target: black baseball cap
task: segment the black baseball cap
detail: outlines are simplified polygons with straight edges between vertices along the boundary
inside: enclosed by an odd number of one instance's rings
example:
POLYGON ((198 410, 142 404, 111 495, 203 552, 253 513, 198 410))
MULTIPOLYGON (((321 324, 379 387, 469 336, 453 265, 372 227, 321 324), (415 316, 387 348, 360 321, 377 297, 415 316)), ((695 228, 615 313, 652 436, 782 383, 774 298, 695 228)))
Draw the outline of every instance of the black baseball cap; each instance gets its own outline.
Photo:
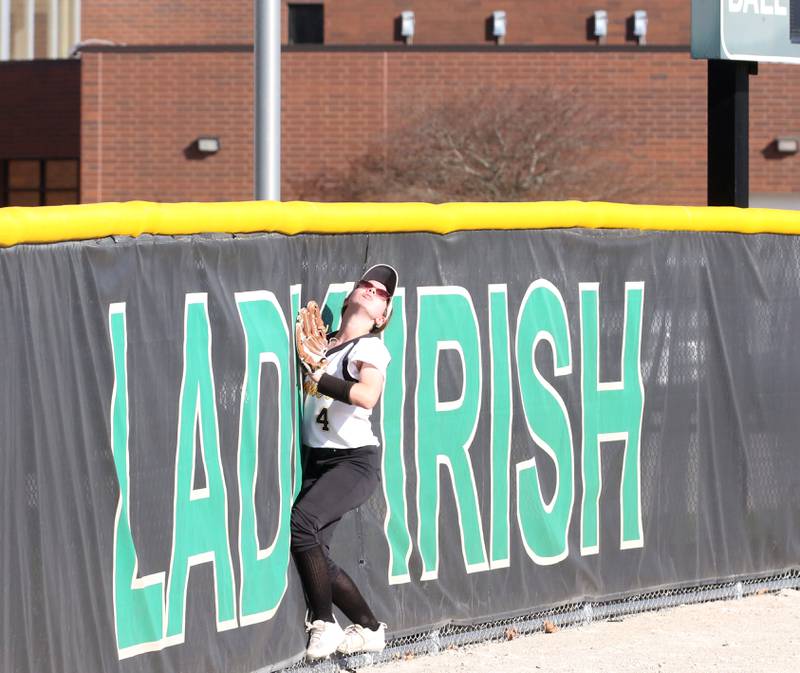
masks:
POLYGON ((377 264, 368 269, 361 277, 360 281, 377 281, 384 285, 391 296, 394 296, 398 281, 398 275, 396 270, 388 264, 377 264))

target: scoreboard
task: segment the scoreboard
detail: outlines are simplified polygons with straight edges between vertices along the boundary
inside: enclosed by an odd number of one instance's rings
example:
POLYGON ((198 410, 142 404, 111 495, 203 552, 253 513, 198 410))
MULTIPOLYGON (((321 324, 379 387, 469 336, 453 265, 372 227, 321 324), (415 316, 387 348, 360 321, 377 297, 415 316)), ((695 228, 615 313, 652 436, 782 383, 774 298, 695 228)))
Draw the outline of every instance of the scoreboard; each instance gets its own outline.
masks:
POLYGON ((800 63, 800 0, 692 0, 692 29, 691 52, 694 59, 715 59, 760 62, 800 63))

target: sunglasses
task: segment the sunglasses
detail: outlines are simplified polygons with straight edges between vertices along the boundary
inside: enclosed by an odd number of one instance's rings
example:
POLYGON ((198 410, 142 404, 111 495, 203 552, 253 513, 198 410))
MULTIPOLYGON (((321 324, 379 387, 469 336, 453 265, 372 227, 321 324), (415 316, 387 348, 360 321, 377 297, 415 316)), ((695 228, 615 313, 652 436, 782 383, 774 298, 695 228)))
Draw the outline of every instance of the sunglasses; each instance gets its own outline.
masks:
POLYGON ((386 290, 372 286, 369 281, 359 281, 356 288, 368 289, 372 290, 379 297, 388 302, 390 298, 390 294, 386 290))

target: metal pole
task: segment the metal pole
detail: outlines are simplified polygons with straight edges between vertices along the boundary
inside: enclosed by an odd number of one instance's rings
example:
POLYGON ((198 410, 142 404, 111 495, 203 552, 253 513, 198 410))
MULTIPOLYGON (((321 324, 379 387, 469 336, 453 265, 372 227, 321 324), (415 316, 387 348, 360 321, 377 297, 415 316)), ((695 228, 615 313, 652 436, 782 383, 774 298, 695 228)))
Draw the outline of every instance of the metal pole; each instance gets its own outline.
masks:
POLYGON ((71 53, 74 46, 79 44, 81 40, 81 0, 73 0, 72 9, 72 44, 68 45, 69 49, 71 53))
POLYGON ((256 0, 255 47, 255 196, 256 200, 280 200, 280 145, 281 123, 280 109, 281 105, 281 0, 256 0))
POLYGON ((10 60, 11 48, 11 4, 10 0, 0 0, 0 61, 6 61, 10 60))
POLYGON ((61 26, 59 10, 59 0, 49 0, 49 12, 47 18, 47 36, 48 40, 47 57, 53 59, 60 57, 59 50, 59 33, 61 26))
POLYGON ((25 52, 26 54, 25 59, 33 60, 35 56, 35 25, 36 21, 35 10, 35 0, 26 0, 25 11, 25 43, 26 47, 25 52))
POLYGON ((749 207, 749 164, 748 160, 749 142, 749 75, 757 73, 757 63, 738 61, 709 59, 708 64, 708 102, 707 193, 709 206, 728 206, 749 207))

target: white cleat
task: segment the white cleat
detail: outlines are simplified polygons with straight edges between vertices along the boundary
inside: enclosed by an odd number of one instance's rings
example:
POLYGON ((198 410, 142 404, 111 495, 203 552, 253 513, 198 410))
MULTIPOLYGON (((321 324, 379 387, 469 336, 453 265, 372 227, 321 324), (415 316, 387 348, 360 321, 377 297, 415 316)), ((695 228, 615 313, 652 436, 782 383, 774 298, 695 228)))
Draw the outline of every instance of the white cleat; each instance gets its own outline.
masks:
POLYGON ((372 630, 357 624, 352 624, 344 630, 344 637, 337 648, 339 653, 348 655, 363 652, 381 652, 386 646, 385 632, 387 625, 381 622, 376 630, 372 630))
POLYGON ((306 623, 306 630, 310 633, 309 642, 306 651, 306 659, 313 660, 326 658, 335 652, 345 637, 345 633, 337 622, 327 622, 320 620, 316 620, 310 623, 306 623))

